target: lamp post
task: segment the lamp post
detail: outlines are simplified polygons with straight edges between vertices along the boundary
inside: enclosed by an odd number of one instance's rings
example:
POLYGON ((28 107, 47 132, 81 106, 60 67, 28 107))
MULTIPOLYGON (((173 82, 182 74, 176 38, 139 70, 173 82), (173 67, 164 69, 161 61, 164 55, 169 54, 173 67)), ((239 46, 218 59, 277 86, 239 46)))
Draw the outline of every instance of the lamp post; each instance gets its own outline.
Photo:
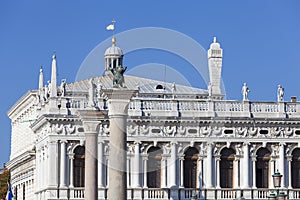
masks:
POLYGON ((277 169, 277 172, 276 172, 272 175, 273 179, 274 186, 277 190, 276 195, 272 190, 270 193, 268 197, 269 200, 285 200, 287 195, 283 192, 284 191, 279 192, 279 188, 281 187, 281 182, 282 176, 278 171, 277 169))

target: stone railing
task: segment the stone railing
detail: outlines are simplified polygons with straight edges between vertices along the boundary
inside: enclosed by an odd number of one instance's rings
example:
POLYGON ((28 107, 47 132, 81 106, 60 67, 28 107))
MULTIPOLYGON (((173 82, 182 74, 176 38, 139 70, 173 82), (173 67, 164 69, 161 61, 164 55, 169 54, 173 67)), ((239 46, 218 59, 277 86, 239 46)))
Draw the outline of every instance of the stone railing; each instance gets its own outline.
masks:
MULTIPOLYGON (((163 116, 186 117, 249 117, 253 118, 257 117, 270 118, 293 118, 300 117, 300 102, 259 102, 239 101, 217 100, 207 100, 191 99, 187 100, 173 99, 143 99, 135 98, 131 100, 129 107, 129 116, 163 116)), ((72 114, 80 109, 84 109, 88 107, 88 99, 84 97, 64 97, 57 99, 56 103, 62 113, 72 114)), ((96 100, 95 105, 99 110, 107 110, 107 102, 100 98, 96 100)))
MULTIPOLYGON (((270 191, 274 191, 271 189, 228 189, 230 188, 222 189, 207 189, 185 188, 133 188, 129 188, 127 192, 127 199, 130 200, 170 200, 168 199, 177 200, 190 200, 193 195, 196 195, 197 199, 202 200, 233 200, 238 199, 243 196, 245 199, 252 200, 267 200, 270 191)), ((84 200, 84 188, 73 188, 69 190, 69 196, 68 200, 84 200)), ((288 199, 293 200, 300 199, 300 189, 283 189, 279 191, 284 191, 288 195, 288 199)), ((107 188, 100 188, 98 191, 98 200, 107 200, 107 188)))

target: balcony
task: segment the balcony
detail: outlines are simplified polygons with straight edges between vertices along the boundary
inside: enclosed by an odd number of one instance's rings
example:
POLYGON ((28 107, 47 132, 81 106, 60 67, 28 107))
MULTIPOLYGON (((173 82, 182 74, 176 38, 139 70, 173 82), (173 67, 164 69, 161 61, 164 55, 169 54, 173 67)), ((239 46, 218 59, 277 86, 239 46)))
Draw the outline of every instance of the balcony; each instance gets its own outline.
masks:
MULTIPOLYGON (((257 200, 267 200, 270 190, 271 189, 213 189, 175 188, 169 189, 171 188, 128 188, 127 196, 128 196, 127 200, 151 200, 155 199, 166 200, 172 199, 173 200, 190 200, 193 194, 197 194, 197 199, 202 200, 232 200, 237 199, 242 196, 246 199, 257 200)), ((68 200, 84 200, 84 188, 74 188, 69 190, 69 196, 68 200)), ((300 199, 300 189, 282 189, 287 194, 290 200, 296 200, 300 199)), ((98 190, 98 194, 99 200, 107 200, 107 188, 102 188, 98 190)))

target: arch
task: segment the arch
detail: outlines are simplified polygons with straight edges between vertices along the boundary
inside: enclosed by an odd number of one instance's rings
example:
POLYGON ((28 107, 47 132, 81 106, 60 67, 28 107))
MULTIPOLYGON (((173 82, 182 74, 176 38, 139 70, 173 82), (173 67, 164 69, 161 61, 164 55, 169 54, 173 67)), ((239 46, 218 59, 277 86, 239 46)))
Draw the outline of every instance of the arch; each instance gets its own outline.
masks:
POLYGON ((291 171, 292 175, 292 187, 295 188, 300 188, 300 148, 295 148, 292 153, 292 161, 291 165, 292 167, 291 166, 292 173, 291 171))
POLYGON ((220 166, 219 164, 220 170, 220 184, 221 188, 233 188, 234 178, 234 173, 233 175, 234 167, 233 163, 234 161, 236 151, 231 148, 224 147, 220 152, 220 166))
POLYGON ((161 186, 161 163, 163 151, 162 150, 160 147, 155 147, 153 146, 149 148, 147 152, 148 153, 147 170, 147 186, 150 188, 160 188, 161 186))
POLYGON ((194 147, 188 147, 190 148, 186 149, 184 157, 184 187, 187 188, 196 188, 197 186, 197 170, 198 166, 197 163, 199 156, 199 151, 194 147))
POLYGON ((83 146, 76 146, 78 147, 74 148, 74 157, 73 172, 73 176, 74 186, 77 187, 84 187, 85 173, 85 147, 83 146))
POLYGON ((269 166, 271 153, 268 149, 269 148, 262 147, 258 149, 256 153, 257 158, 256 169, 256 184, 257 188, 268 188, 269 186, 270 168, 270 164, 269 166))

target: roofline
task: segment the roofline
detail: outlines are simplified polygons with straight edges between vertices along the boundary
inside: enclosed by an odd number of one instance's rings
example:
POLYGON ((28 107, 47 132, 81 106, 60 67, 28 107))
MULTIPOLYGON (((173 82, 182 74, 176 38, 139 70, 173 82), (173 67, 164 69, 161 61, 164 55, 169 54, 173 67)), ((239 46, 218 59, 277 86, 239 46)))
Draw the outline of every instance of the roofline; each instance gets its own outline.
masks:
POLYGON ((7 112, 8 117, 11 118, 11 117, 17 109, 19 109, 22 104, 23 106, 23 103, 27 101, 32 95, 36 95, 38 91, 36 90, 30 90, 28 91, 13 105, 7 112))

